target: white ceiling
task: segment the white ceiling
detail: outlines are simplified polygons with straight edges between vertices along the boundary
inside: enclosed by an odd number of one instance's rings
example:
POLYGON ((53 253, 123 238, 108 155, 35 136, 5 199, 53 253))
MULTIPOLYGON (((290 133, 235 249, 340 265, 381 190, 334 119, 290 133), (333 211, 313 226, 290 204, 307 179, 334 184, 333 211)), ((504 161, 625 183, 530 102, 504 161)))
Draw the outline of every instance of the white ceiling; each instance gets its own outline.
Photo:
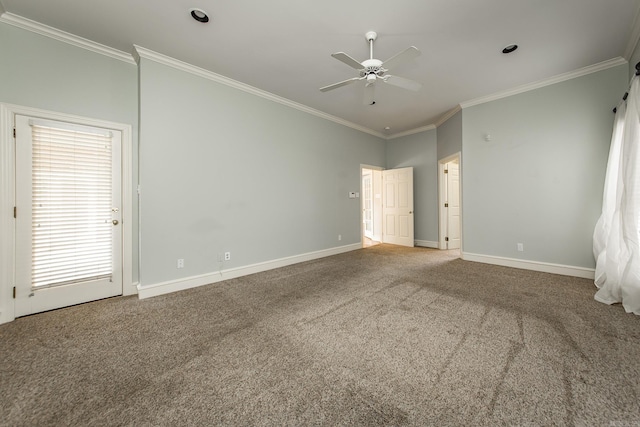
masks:
POLYGON ((638 39, 636 18, 640 7, 640 0, 333 0, 111 0, 105 1, 69 0, 0 0, 0 5, 7 14, 29 19, 128 53, 132 53, 134 44, 194 65, 318 110, 376 132, 394 134, 430 125, 461 103, 621 57, 628 59, 638 39), (318 88, 356 76, 357 71, 329 56, 334 52, 343 51, 360 61, 368 58, 368 45, 364 35, 370 29, 379 33, 373 49, 375 58, 384 60, 412 45, 421 50, 421 56, 393 70, 392 74, 419 81, 423 86, 418 93, 383 84, 377 85, 376 106, 363 105, 363 86, 362 82, 323 93, 318 88), (191 18, 189 10, 195 7, 205 10, 212 20, 202 25, 191 18), (513 43, 521 47, 507 56, 501 53, 503 47, 513 43))

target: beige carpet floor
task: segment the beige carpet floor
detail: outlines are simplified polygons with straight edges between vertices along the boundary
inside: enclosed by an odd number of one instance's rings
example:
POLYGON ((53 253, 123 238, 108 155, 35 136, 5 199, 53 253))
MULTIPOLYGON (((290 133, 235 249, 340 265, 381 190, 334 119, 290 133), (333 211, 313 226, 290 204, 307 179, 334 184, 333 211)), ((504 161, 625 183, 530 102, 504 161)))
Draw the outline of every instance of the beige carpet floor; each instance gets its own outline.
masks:
POLYGON ((98 426, 231 425, 328 425, 540 426, 640 426, 640 318, 626 313, 620 306, 607 306, 594 301, 595 286, 588 280, 467 262, 456 258, 446 251, 378 245, 373 247, 142 301, 134 297, 108 299, 22 318, 0 326, 0 425, 15 426, 92 425, 98 426))

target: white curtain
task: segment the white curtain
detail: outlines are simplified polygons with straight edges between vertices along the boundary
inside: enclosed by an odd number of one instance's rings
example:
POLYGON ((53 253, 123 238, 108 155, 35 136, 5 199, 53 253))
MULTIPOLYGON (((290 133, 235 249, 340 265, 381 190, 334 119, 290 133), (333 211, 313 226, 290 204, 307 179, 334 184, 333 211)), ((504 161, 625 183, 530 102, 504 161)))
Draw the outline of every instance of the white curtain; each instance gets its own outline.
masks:
POLYGON ((596 225, 593 248, 596 261, 595 284, 599 289, 595 296, 595 300, 608 304, 621 303, 627 312, 640 315, 640 126, 640 81, 635 76, 626 102, 617 107, 605 180, 602 214, 596 225))

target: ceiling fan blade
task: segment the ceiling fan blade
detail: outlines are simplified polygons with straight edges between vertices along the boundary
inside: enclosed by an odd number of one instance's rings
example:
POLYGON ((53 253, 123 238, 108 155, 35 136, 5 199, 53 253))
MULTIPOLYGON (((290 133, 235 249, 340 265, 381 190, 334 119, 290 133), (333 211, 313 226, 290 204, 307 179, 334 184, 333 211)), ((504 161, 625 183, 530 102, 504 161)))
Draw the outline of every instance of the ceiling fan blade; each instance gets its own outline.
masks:
POLYGON ((420 90, 422 86, 421 84, 415 81, 408 79, 390 75, 388 75, 381 79, 386 83, 409 90, 416 91, 420 90))
POLYGON ((401 64, 407 62, 416 57, 422 53, 414 46, 412 46, 383 62, 382 66, 388 70, 401 64))
POLYGON ((356 77, 357 78, 353 78, 346 80, 330 85, 320 88, 320 91, 324 92, 338 88, 352 83, 357 81, 362 80, 362 78, 356 77))
POLYGON ((364 94, 363 103, 366 105, 374 105, 375 103, 375 84, 371 82, 366 84, 364 90, 364 94))
POLYGON ((347 54, 343 52, 338 52, 331 55, 333 57, 355 69, 360 70, 364 68, 361 64, 361 63, 356 60, 347 54))

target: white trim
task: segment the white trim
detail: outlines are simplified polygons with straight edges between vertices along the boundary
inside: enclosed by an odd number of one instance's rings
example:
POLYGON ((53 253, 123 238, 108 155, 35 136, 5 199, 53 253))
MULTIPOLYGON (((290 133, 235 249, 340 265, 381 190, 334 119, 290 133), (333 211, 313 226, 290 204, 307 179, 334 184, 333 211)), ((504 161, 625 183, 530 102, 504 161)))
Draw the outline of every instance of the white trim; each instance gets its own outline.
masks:
POLYGON ((110 47, 46 25, 8 12, 0 14, 0 21, 7 24, 69 44, 78 47, 106 56, 134 65, 136 64, 132 55, 110 47))
POLYGON ((631 35, 626 47, 623 57, 628 61, 630 61, 640 38, 640 6, 639 4, 633 23, 631 35))
POLYGON ((2 168, 0 175, 0 235, 4 236, 0 243, 0 317, 0 324, 16 319, 12 294, 12 289, 14 285, 14 220, 12 212, 15 201, 14 185, 15 177, 15 171, 13 161, 15 157, 13 138, 13 118, 15 114, 44 119, 75 123, 79 123, 89 126, 117 130, 122 133, 122 216, 123 238, 122 257, 123 295, 131 295, 136 293, 137 287, 132 287, 132 246, 133 230, 132 167, 133 150, 132 139, 132 125, 125 124, 10 104, 0 103, 0 164, 2 168))
POLYGON ((419 133, 435 129, 439 127, 456 114, 462 110, 460 103, 453 108, 445 113, 441 116, 432 124, 412 129, 394 134, 386 136, 386 140, 390 140, 419 133))
POLYGON ((2 238, 0 242, 0 324, 14 320, 15 314, 12 291, 14 280, 14 220, 12 212, 15 205, 14 182, 14 160, 15 156, 13 140, 13 122, 11 110, 5 104, 0 104, 0 234, 2 238))
POLYGON ((433 241, 419 240, 418 240, 414 240, 415 246, 430 248, 439 249, 438 242, 433 241))
POLYGON ((122 255, 123 257, 122 269, 123 279, 123 296, 125 296, 137 294, 137 286, 133 286, 133 225, 134 221, 133 214, 133 206, 134 202, 133 193, 133 150, 132 125, 121 125, 122 138, 121 163, 121 181, 122 190, 121 195, 123 203, 122 215, 123 239, 122 255))
POLYGON ((144 299, 183 290, 215 283, 265 271, 290 265, 356 250, 361 249, 361 243, 359 243, 297 255, 259 263, 242 267, 234 268, 218 272, 189 277, 148 285, 138 284, 138 295, 140 299, 144 299))
POLYGON ((429 125, 413 129, 387 136, 386 137, 387 140, 390 140, 398 138, 415 134, 431 130, 436 129, 436 125, 435 124, 431 124, 429 125))
POLYGON ((232 79, 213 72, 147 49, 134 44, 137 62, 141 58, 147 59, 215 82, 249 93, 298 110, 351 128, 386 140, 386 135, 315 109, 241 82, 232 79))
POLYGON ((523 85, 487 96, 478 98, 460 103, 462 109, 497 100, 526 92, 569 80, 597 72, 628 63, 623 57, 618 57, 613 59, 605 61, 576 70, 558 75, 544 80, 523 85))
POLYGON ((595 269, 542 262, 509 258, 496 256, 487 255, 462 252, 462 258, 463 260, 516 268, 569 276, 584 278, 593 280, 595 276, 595 269))
POLYGON ((439 118, 438 120, 435 124, 436 127, 440 127, 442 125, 456 114, 462 110, 462 106, 458 105, 457 106, 450 110, 439 118))
POLYGON ((463 249, 463 223, 462 219, 463 205, 463 201, 462 197, 463 191, 462 173, 463 175, 462 160, 462 153, 459 151, 438 161, 438 215, 439 233, 437 245, 439 249, 447 249, 447 244, 445 240, 446 223, 444 203, 445 203, 446 183, 444 179, 444 172, 446 164, 457 159, 459 170, 459 188, 460 198, 459 202, 460 212, 460 248, 463 249))
POLYGON ((446 217, 444 213, 444 208, 446 188, 446 183, 444 177, 444 170, 447 163, 452 160, 452 156, 447 157, 449 158, 438 160, 438 173, 437 177, 438 181, 438 249, 447 249, 446 240, 445 242, 446 217))
MULTIPOLYGON (((363 195, 364 194, 363 185, 363 170, 365 169, 375 171, 381 171, 385 169, 383 167, 360 164, 359 176, 359 180, 360 194, 363 195)), ((364 247, 365 240, 364 229, 364 219, 363 215, 364 213, 363 204, 364 196, 362 196, 359 209, 360 215, 360 229, 361 243, 361 247, 364 247)), ((380 235, 374 235, 371 240, 379 242, 382 242, 382 234, 380 229, 380 235)), ((374 229, 375 232, 375 226, 374 229)))

